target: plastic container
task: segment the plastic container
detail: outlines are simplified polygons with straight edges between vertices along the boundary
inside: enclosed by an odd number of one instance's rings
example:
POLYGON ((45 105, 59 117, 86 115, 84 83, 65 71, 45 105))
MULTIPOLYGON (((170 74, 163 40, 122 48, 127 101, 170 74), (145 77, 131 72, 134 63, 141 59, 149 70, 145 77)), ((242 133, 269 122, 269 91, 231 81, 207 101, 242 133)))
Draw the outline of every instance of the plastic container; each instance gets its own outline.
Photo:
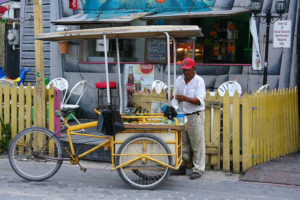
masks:
POLYGON ((184 125, 185 123, 185 115, 182 113, 178 113, 176 118, 177 118, 179 126, 180 125, 184 125))

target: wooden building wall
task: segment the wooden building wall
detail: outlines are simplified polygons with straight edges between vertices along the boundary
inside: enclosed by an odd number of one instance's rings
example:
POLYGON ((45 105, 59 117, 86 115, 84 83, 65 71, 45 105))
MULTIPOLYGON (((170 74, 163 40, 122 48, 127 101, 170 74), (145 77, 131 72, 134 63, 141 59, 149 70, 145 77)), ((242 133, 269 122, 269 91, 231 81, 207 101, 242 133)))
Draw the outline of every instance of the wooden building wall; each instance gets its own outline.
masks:
POLYGON ((5 48, 4 50, 5 46, 5 39, 4 41, 5 35, 5 25, 4 23, 0 23, 0 66, 4 66, 5 60, 4 61, 5 55, 4 57, 5 48))
MULTIPOLYGON (((20 43, 20 66, 27 68, 31 68, 26 77, 25 82, 35 82, 35 62, 34 39, 34 33, 33 10, 33 1, 21 0, 21 18, 20 43)), ((43 28, 44 32, 50 32, 50 25, 51 27, 50 18, 50 10, 51 0, 43 0, 43 28)), ((44 42, 44 71, 45 77, 50 77, 50 42, 44 42)))

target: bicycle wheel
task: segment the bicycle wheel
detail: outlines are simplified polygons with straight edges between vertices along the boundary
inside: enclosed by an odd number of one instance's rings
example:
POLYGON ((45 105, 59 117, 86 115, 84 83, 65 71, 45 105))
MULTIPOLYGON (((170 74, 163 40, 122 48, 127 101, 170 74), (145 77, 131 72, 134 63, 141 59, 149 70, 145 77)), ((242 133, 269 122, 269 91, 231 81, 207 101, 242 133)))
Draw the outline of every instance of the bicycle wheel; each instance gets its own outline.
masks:
POLYGON ((163 176, 164 173, 162 173, 158 175, 153 176, 145 174, 139 170, 137 169, 132 169, 132 172, 138 176, 144 179, 148 179, 157 178, 163 176))
MULTIPOLYGON (((116 157, 116 164, 121 165, 130 161, 144 154, 165 164, 172 165, 172 156, 166 154, 170 154, 170 150, 164 141, 157 137, 152 135, 144 134, 138 134, 128 138, 123 142, 118 151, 119 156, 116 157)), ((147 159, 139 159, 139 160, 119 168, 118 172, 122 180, 133 187, 139 189, 154 189, 158 187, 164 183, 168 178, 170 174, 171 170, 168 168, 151 160, 147 159)))
POLYGON ((38 127, 33 127, 31 128, 25 129, 19 133, 17 135, 12 141, 9 148, 9 161, 12 168, 19 176, 27 180, 34 181, 42 181, 49 178, 55 174, 60 168, 62 164, 62 148, 59 139, 52 132, 47 129, 38 127))

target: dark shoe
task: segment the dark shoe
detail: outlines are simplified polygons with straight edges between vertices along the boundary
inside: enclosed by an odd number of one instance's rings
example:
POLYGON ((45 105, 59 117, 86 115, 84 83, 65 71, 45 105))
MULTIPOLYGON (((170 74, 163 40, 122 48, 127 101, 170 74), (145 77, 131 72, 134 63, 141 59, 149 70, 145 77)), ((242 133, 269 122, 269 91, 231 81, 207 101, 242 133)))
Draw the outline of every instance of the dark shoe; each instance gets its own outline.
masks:
POLYGON ((190 175, 190 179, 194 179, 192 180, 200 178, 202 175, 201 173, 196 172, 192 172, 191 177, 190 175))

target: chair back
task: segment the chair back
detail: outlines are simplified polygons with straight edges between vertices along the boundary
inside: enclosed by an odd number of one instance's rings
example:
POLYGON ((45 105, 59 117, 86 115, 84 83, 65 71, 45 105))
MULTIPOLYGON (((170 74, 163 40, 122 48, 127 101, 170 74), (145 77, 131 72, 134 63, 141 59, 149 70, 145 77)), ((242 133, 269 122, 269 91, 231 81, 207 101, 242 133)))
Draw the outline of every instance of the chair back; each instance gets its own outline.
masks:
POLYGON ((242 93, 242 89, 240 84, 236 81, 228 81, 222 84, 218 87, 218 91, 220 95, 220 96, 224 96, 226 92, 227 90, 229 94, 232 97, 235 93, 237 91, 239 95, 239 97, 242 93))
POLYGON ((63 103, 67 94, 68 89, 69 85, 67 80, 63 78, 59 77, 60 78, 56 78, 50 81, 46 87, 48 89, 49 89, 51 85, 59 90, 64 93, 63 96, 63 100, 62 98, 61 103, 63 103))
POLYGON ((155 89, 158 95, 159 94, 160 94, 163 88, 164 90, 167 89, 168 86, 163 82, 159 80, 155 80, 152 84, 152 92, 154 88, 155 89))
POLYGON ((270 87, 270 85, 268 84, 266 84, 262 86, 257 90, 258 93, 262 92, 266 92, 269 91, 270 87))
POLYGON ((87 85, 87 81, 85 80, 83 80, 74 85, 72 89, 70 91, 69 95, 65 101, 64 104, 66 104, 71 96, 73 95, 78 96, 78 99, 75 105, 79 105, 78 104, 84 93, 87 85))
POLYGON ((14 83, 14 82, 5 78, 1 79, 0 78, 0 83, 2 87, 5 87, 6 84, 8 84, 10 88, 14 83))

